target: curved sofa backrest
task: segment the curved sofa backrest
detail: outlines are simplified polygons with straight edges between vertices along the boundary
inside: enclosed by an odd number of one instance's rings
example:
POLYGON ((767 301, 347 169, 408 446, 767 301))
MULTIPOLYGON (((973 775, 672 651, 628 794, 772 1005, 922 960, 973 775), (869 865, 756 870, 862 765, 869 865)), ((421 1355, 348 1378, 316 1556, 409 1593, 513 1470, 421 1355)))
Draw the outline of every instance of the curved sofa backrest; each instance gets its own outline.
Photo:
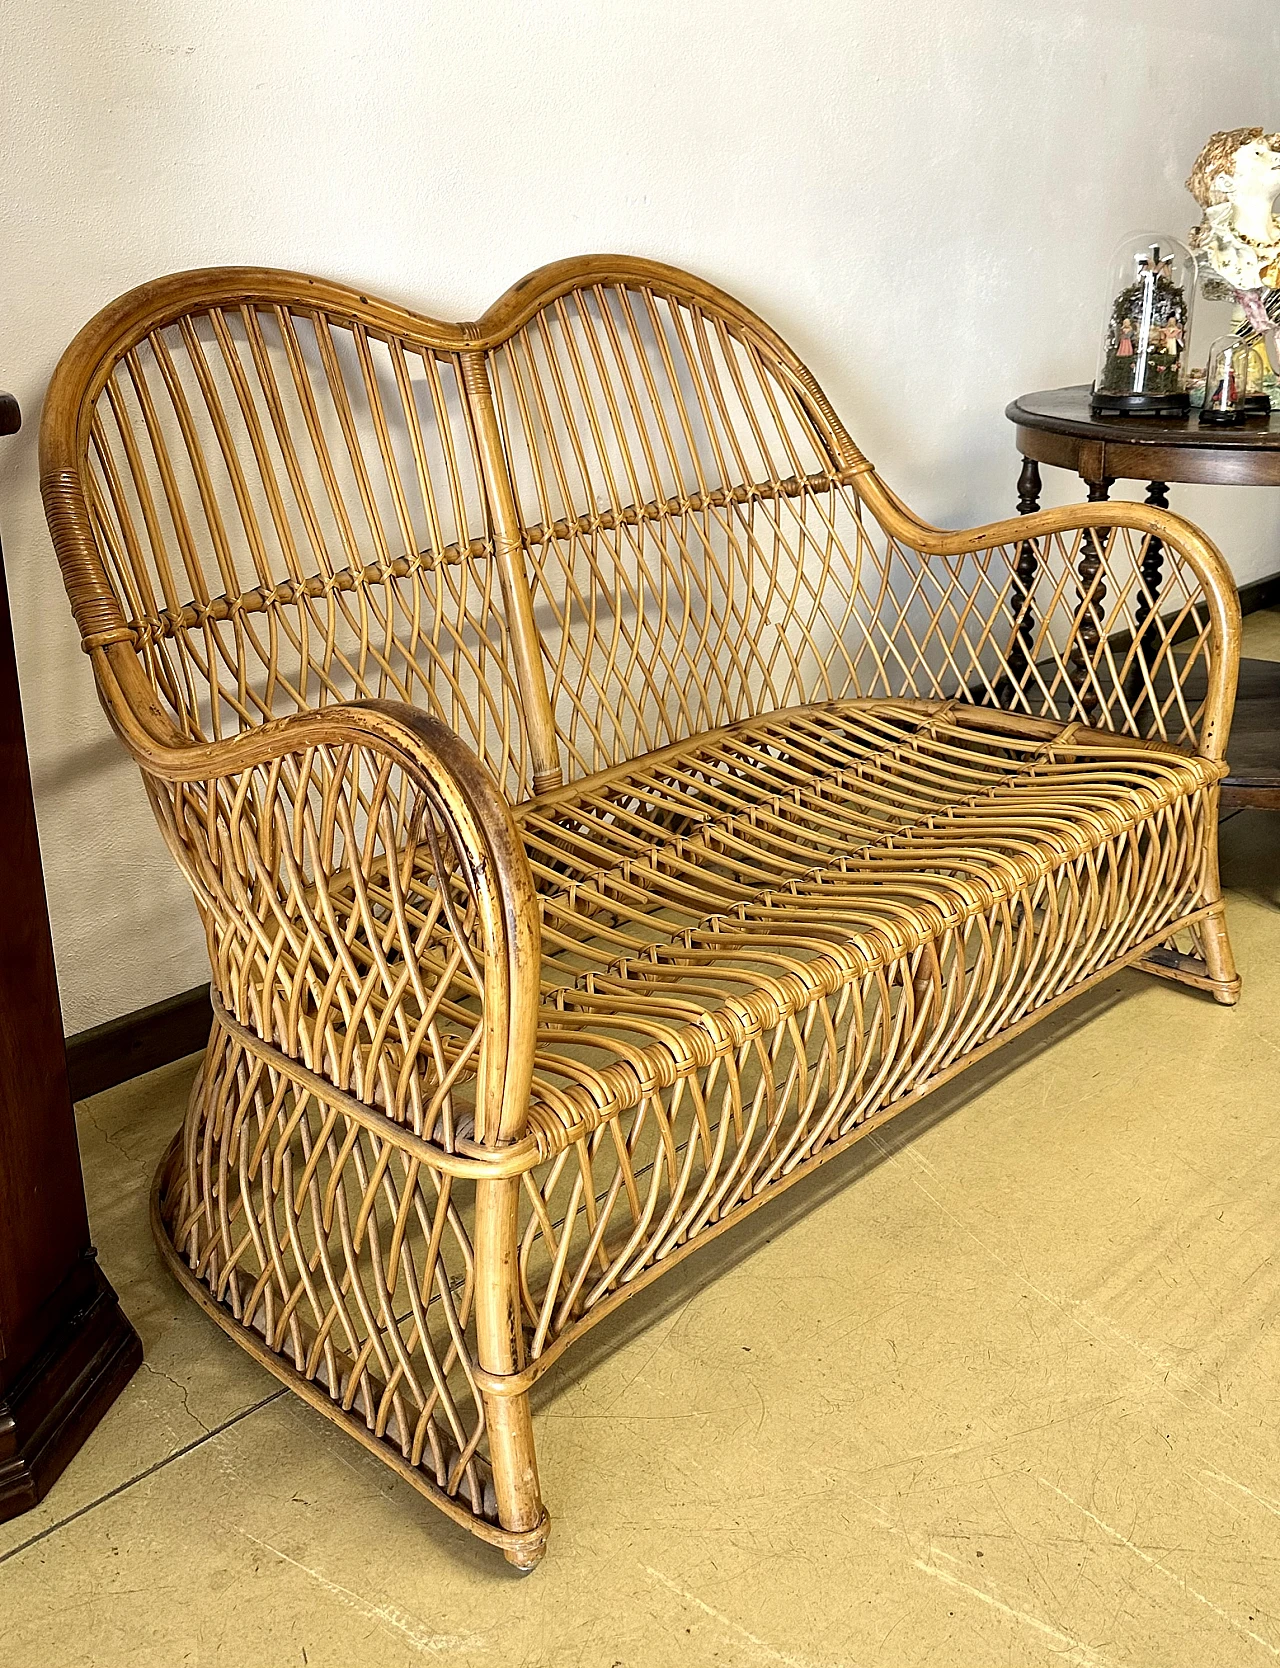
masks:
POLYGON ((511 790, 528 789, 530 770, 503 608, 492 569, 491 525, 463 369, 464 332, 302 275, 229 269, 177 275, 127 295, 88 325, 64 357, 50 391, 42 434, 42 482, 67 582, 86 646, 131 645, 164 713, 184 740, 220 738, 290 712, 368 696, 403 700, 429 709, 457 731, 511 790))
POLYGON ((476 323, 443 323, 318 278, 263 269, 216 269, 167 277, 124 296, 87 325, 61 360, 46 401, 41 433, 41 486, 70 598, 109 714, 141 761, 161 748, 223 738, 287 713, 365 697, 401 700, 433 713, 466 741, 514 800, 758 712, 846 697, 972 698, 1198 746, 1205 722, 1218 750, 1230 694, 1210 640, 1228 630, 1230 577, 1200 536, 1151 511, 1074 510, 952 535, 915 519, 870 469, 803 364, 764 322, 724 293, 692 276, 637 258, 598 255, 550 265, 517 284, 476 323))
MULTIPOLYGON (((127 715, 184 741, 217 739, 289 712, 370 695, 422 705, 456 729, 515 797, 771 704, 857 691, 848 652, 833 681, 829 661, 845 621, 813 619, 816 592, 805 573, 832 543, 833 485, 858 457, 806 370, 761 321, 710 285, 650 262, 598 256, 545 269, 515 287, 477 324, 446 324, 304 274, 222 268, 167 277, 124 296, 82 330, 55 373, 42 428, 42 486, 85 648, 133 651, 156 709, 127 715)), ((109 708, 126 700, 119 680, 99 676, 109 708)))
POLYGON ((859 551, 854 497, 842 488, 864 464, 805 367, 762 321, 712 287, 649 263, 605 258, 550 267, 516 288, 480 321, 511 479, 551 708, 566 772, 581 775, 763 710, 862 692, 857 656, 864 633, 853 615, 859 551))

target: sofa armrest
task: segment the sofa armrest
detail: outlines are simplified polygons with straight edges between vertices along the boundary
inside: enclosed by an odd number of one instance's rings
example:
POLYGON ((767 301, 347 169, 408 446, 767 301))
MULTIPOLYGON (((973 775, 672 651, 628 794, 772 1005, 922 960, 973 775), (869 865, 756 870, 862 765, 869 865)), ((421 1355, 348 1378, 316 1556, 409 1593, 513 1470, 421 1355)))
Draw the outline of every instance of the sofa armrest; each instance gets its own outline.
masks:
POLYGON ((891 539, 925 559, 926 567, 946 566, 953 579, 935 585, 934 609, 955 609, 956 593, 982 583, 974 614, 984 622, 983 656, 974 656, 973 696, 1026 713, 1066 715, 1119 733, 1177 741, 1216 761, 1225 753, 1238 674, 1241 614, 1236 584, 1221 553, 1195 526, 1175 514, 1141 503, 1099 502, 1049 509, 963 531, 939 530, 917 517, 871 472, 859 474, 854 487, 891 539), (968 576, 961 578, 963 558, 971 558, 968 576))
POLYGON ((161 746, 137 735, 126 736, 143 770, 161 828, 197 899, 206 926, 215 992, 227 1014, 280 1055, 449 1152, 504 1147, 521 1139, 527 1116, 540 963, 537 905, 529 867, 508 803, 479 760, 445 724, 399 702, 362 701, 289 716, 222 742, 161 746))

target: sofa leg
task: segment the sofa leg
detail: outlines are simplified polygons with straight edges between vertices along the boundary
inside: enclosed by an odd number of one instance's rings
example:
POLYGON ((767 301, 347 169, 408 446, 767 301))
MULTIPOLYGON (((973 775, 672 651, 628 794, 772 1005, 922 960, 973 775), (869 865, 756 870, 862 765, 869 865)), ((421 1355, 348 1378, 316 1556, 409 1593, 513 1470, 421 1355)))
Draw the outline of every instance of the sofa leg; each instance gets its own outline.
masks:
POLYGON ((1208 799, 1204 865, 1204 899, 1215 907, 1200 923, 1198 931, 1203 948, 1206 967, 1211 983, 1209 987, 1216 1001, 1223 1005, 1232 1006, 1239 1001, 1241 982, 1236 967, 1226 924, 1219 869, 1219 831, 1220 787, 1214 787, 1208 799))
MULTIPOLYGON (((518 1373, 523 1365, 517 1290, 517 1213, 519 1181, 514 1177, 477 1182, 475 1227, 477 1340, 479 1363, 487 1376, 506 1377, 518 1373)), ((513 1394, 485 1390, 483 1398, 499 1524, 520 1538, 503 1552, 508 1562, 523 1572, 531 1571, 544 1555, 549 1524, 541 1498, 528 1392, 513 1394)))
POLYGON ((541 1499, 528 1396, 527 1391, 517 1396, 484 1394, 490 1456, 501 1527, 521 1533, 521 1542, 504 1550, 506 1561, 525 1574, 535 1568, 545 1554, 549 1524, 541 1499))
POLYGON ((1232 1006, 1238 1002, 1242 983, 1237 971, 1227 929, 1220 881, 1218 847, 1220 789, 1215 785, 1203 798, 1203 859, 1200 898, 1207 911, 1191 931, 1203 955, 1198 956, 1177 950, 1171 942, 1151 950, 1136 965, 1141 969, 1209 992, 1221 1005, 1232 1006))
POLYGON ((1222 907, 1220 903, 1213 913, 1201 919, 1193 929, 1204 954, 1197 955, 1181 951, 1168 944, 1149 950, 1135 965, 1140 970, 1209 992, 1219 1004, 1231 1006, 1239 1000, 1241 981, 1236 971, 1222 907))
POLYGON ((1226 924, 1224 906, 1219 902, 1217 909, 1200 923, 1200 931, 1205 952, 1205 959, 1215 1000, 1224 1005, 1234 1005, 1239 999, 1241 983, 1236 967, 1226 924))

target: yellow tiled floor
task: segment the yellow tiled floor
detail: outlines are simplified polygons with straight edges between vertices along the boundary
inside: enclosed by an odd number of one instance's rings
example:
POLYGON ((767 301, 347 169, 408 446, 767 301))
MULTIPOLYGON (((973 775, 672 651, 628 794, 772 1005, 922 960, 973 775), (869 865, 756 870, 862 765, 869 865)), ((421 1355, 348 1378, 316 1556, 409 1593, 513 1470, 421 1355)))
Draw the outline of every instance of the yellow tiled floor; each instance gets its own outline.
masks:
MULTIPOLYGON (((597 1331, 542 1389, 536 1417, 543 1482, 554 1524, 547 1560, 523 1581, 241 1354, 170 1284, 149 1244, 145 1205, 152 1167, 179 1118, 192 1067, 188 1062, 98 1097, 79 1109, 87 1185, 101 1259, 145 1342, 146 1364, 43 1506, 0 1528, 0 1666, 11 1668, 458 1664, 601 1668, 911 1665, 1222 1668, 1280 1658, 1280 1095, 1280 816, 1245 811, 1223 825, 1223 862, 1245 995, 1235 1011, 1158 980, 1126 973, 1078 1002, 701 1254, 597 1331)), ((1280 615, 1250 620, 1249 651, 1280 657, 1280 615)))

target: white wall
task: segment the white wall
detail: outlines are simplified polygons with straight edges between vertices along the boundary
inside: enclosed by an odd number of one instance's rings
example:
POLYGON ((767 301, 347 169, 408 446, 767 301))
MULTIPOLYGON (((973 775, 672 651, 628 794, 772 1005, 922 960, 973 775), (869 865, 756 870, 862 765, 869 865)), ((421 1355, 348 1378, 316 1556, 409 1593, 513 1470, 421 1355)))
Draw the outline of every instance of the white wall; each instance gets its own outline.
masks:
MULTIPOLYGON (((0 449, 0 507, 67 1030, 76 1030, 204 980, 203 946, 193 908, 151 822, 140 784, 98 709, 39 512, 34 440, 41 396, 59 352, 93 311, 135 282, 181 267, 232 262, 299 267, 361 283, 445 317, 474 317, 517 276, 562 254, 612 248, 687 265, 744 297, 795 343, 886 477, 931 520, 959 525, 1012 512, 1016 466, 1004 405, 1018 392, 1090 379, 1109 249, 1125 231, 1150 225, 1184 235, 1196 214, 1182 184, 1201 142, 1213 128, 1280 120, 1272 90, 1280 54, 1280 8, 1265 0, 593 0, 7 0, 2 17, 0 384, 20 396, 28 427, 0 449)), ((1218 539, 1242 582, 1280 567, 1275 494, 1181 489, 1173 501, 1218 539)), ((1058 475, 1046 501, 1082 496, 1077 482, 1058 475)))

